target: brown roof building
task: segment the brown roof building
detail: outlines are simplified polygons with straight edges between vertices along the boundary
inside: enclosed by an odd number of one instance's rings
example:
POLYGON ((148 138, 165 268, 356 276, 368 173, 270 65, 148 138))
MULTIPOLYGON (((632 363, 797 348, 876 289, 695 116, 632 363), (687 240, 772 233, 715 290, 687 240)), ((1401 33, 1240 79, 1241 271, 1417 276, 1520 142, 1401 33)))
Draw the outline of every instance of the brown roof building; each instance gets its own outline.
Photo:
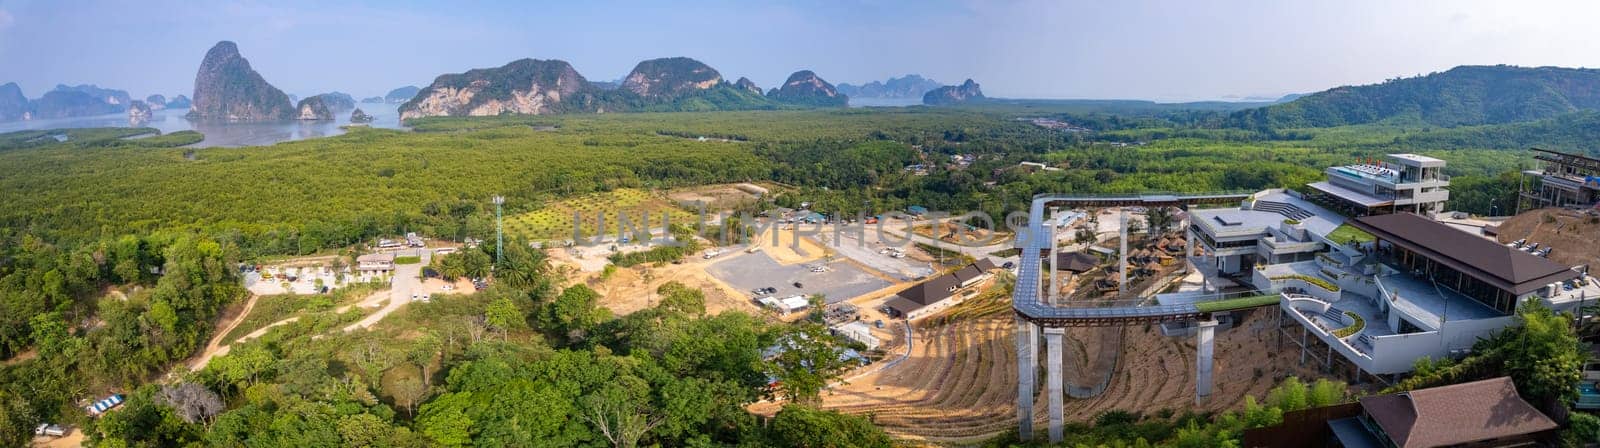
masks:
POLYGON ((1520 397, 1512 380, 1508 376, 1491 379, 1412 391, 1398 394, 1374 396, 1360 399, 1361 417, 1372 435, 1390 442, 1389 446, 1403 448, 1457 446, 1479 446, 1490 447, 1524 445, 1558 428, 1557 424, 1520 397))
POLYGON ((1545 258, 1535 256, 1459 230, 1421 216, 1409 213, 1395 213, 1356 218, 1351 225, 1381 239, 1432 259, 1499 288, 1518 294, 1528 293, 1550 283, 1578 278, 1579 273, 1545 258))
POLYGON ((1069 271, 1076 273, 1081 273, 1090 271, 1096 268, 1100 262, 1100 258, 1094 255, 1082 252, 1067 252, 1056 254, 1055 269, 1069 271))
POLYGON ((888 300, 885 305, 898 314, 910 317, 922 310, 951 298, 956 290, 977 283, 990 270, 995 269, 995 265, 987 259, 978 259, 977 261, 949 274, 942 275, 907 288, 888 300))
POLYGON ((1518 303, 1549 285, 1581 278, 1583 274, 1566 266, 1520 251, 1411 213, 1397 213, 1362 217, 1347 221, 1351 226, 1374 235, 1388 262, 1417 276, 1460 293, 1504 314, 1511 314, 1518 303))

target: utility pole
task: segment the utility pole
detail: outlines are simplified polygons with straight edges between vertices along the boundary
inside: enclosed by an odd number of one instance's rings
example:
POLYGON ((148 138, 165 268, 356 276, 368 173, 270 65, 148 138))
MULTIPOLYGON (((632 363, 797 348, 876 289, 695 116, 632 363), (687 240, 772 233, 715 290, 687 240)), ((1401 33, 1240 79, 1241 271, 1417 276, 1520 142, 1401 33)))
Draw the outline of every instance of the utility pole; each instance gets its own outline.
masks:
POLYGON ((497 195, 491 198, 496 208, 496 261, 496 266, 500 265, 503 259, 503 215, 502 213, 504 200, 503 196, 497 195))

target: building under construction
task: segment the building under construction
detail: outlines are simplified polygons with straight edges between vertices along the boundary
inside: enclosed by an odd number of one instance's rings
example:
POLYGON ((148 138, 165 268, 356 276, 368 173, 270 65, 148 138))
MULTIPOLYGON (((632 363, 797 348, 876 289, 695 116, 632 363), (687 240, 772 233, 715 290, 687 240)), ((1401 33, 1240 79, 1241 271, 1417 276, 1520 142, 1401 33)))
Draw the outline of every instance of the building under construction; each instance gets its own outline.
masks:
POLYGON ((1532 170, 1524 171, 1525 175, 1534 179, 1530 182, 1524 182, 1519 205, 1528 208, 1580 206, 1593 206, 1600 197, 1600 159, 1537 148, 1532 148, 1535 159, 1544 162, 1543 170, 1532 170))

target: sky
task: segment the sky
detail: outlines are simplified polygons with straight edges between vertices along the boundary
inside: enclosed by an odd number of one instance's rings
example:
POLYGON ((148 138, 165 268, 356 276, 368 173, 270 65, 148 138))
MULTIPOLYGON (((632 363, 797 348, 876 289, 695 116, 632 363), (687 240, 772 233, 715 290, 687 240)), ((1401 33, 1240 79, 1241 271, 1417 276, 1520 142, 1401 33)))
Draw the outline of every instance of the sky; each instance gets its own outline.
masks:
POLYGON ((974 78, 991 97, 1130 99, 1181 101, 1271 97, 1442 71, 1458 65, 1501 64, 1532 66, 1600 67, 1600 2, 1475 0, 1443 1, 1355 0, 1325 1, 1070 1, 1016 0, 610 1, 494 2, 186 1, 0 0, 0 83, 15 81, 32 98, 57 85, 88 83, 130 91, 134 96, 190 94, 200 59, 219 40, 234 40, 253 67, 278 88, 302 96, 331 91, 374 97, 402 85, 426 85, 437 75, 500 65, 519 58, 565 59, 589 80, 621 79, 640 59, 685 55, 709 64, 731 80, 743 76, 770 88, 798 69, 811 69, 830 82, 858 84, 913 72, 951 85, 974 78))

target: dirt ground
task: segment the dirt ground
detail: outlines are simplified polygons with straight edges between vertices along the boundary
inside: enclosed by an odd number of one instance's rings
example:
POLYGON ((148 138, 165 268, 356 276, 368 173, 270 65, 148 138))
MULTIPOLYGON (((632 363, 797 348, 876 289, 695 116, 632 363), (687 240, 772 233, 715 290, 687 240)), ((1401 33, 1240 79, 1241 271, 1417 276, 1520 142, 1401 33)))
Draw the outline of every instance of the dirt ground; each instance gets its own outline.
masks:
POLYGON ((82 446, 86 436, 79 428, 71 428, 67 435, 57 438, 42 436, 35 436, 31 442, 31 446, 37 448, 76 448, 82 446))
POLYGON ((698 203, 703 203, 710 214, 717 211, 733 209, 756 200, 757 196, 739 188, 739 184, 724 184, 722 185, 709 185, 678 190, 667 193, 668 198, 681 204, 698 203))
POLYGON ((1498 229, 1498 239, 1502 244, 1525 238, 1528 243, 1538 242, 1541 247, 1555 247, 1548 259, 1567 266, 1586 265, 1600 268, 1600 220, 1578 212, 1555 208, 1547 208, 1524 212, 1501 223, 1498 229))
POLYGON ((476 291, 470 278, 459 278, 454 282, 448 282, 439 278, 429 278, 423 281, 422 288, 423 292, 429 294, 471 294, 476 291), (445 289, 447 285, 450 289, 445 289))
MULTIPOLYGON (((963 224, 945 221, 941 221, 937 237, 940 240, 948 243, 961 244, 967 244, 973 241, 1009 241, 1015 238, 1014 234, 1008 231, 1001 231, 997 232, 987 229, 975 229, 971 230, 965 229, 963 224)), ((920 223, 914 226, 914 232, 918 235, 934 239, 934 225, 930 222, 925 224, 920 223)))
MULTIPOLYGON (((780 264, 787 265, 810 262, 832 254, 832 252, 809 237, 803 236, 799 239, 798 249, 792 247, 794 243, 795 225, 790 225, 786 231, 782 226, 753 238, 760 250, 764 252, 780 264), (775 247, 772 243, 772 235, 775 231, 778 236, 778 243, 775 247)), ((801 231, 809 231, 815 226, 808 224, 799 224, 801 231)), ((730 249, 743 249, 743 246, 735 246, 730 249)))
POLYGON ((654 293, 661 285, 671 281, 676 281, 705 293, 707 313, 713 315, 729 310, 738 310, 757 315, 761 311, 741 292, 705 273, 705 260, 696 257, 683 264, 667 264, 658 268, 645 265, 619 269, 607 279, 601 281, 599 273, 578 272, 569 280, 574 283, 580 282, 586 284, 601 294, 600 306, 608 308, 616 315, 625 315, 651 306, 661 298, 654 293), (645 279, 647 271, 650 278, 648 283, 645 279))
MULTIPOLYGON (((941 326, 916 330, 910 358, 900 364, 824 392, 824 407, 866 416, 898 438, 939 443, 963 443, 981 440, 1015 427, 1016 370, 1014 321, 1007 313, 963 320, 941 326)), ((1105 392, 1089 399, 1067 399, 1068 420, 1085 421, 1107 410, 1149 411, 1194 409, 1194 339, 1161 337, 1158 328, 1141 324, 1121 328, 1121 352, 1105 392)), ((1238 409, 1247 395, 1262 396, 1282 378, 1293 375, 1314 379, 1316 371, 1298 366, 1298 357, 1276 349, 1275 314, 1270 308, 1259 310, 1244 318, 1239 327, 1216 333, 1214 396, 1197 408, 1209 410, 1238 409)), ((1098 344, 1079 344, 1068 352, 1068 378, 1073 385, 1086 386, 1097 376, 1094 371, 1072 368, 1071 362, 1087 363, 1089 348, 1098 344)), ((1042 394, 1036 398, 1036 427, 1044 427, 1047 398, 1042 394)), ((1093 342, 1095 330, 1085 330, 1074 335, 1093 342)), ((1113 330, 1098 330, 1101 336, 1113 330)))

